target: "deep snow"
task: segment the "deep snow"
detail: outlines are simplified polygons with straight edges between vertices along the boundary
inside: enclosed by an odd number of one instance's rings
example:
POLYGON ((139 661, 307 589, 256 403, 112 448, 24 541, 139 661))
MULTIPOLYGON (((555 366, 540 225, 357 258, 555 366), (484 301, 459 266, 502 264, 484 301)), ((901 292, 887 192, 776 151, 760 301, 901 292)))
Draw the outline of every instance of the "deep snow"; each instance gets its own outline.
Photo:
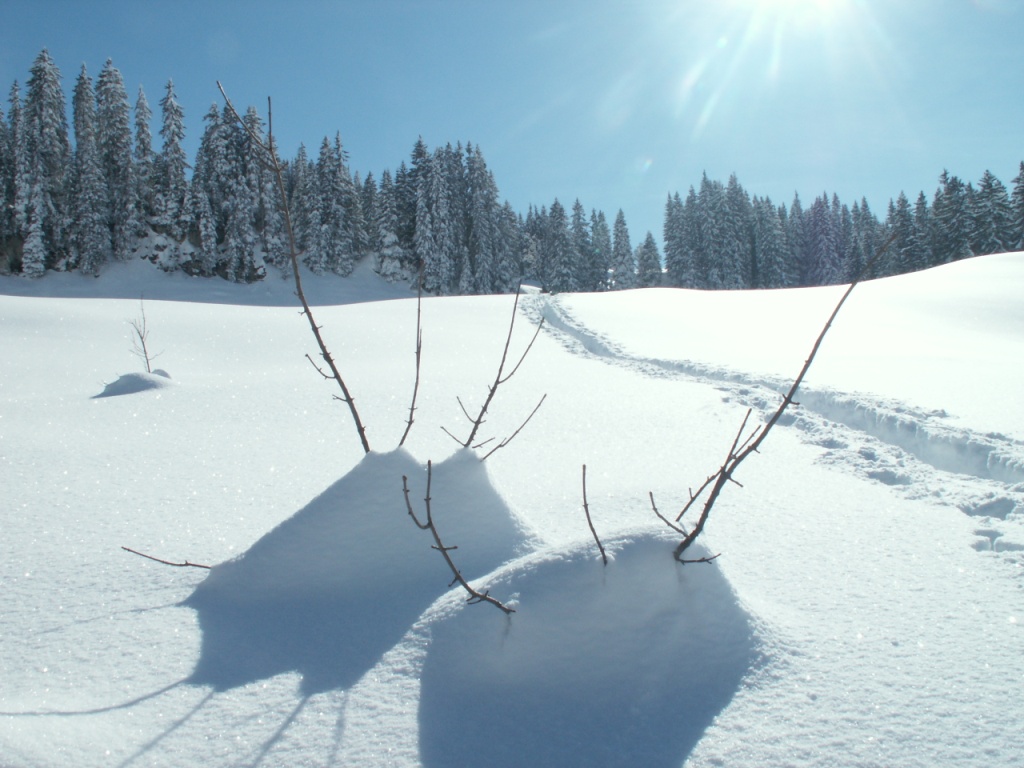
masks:
POLYGON ((1020 762, 1024 708, 1024 406, 1019 393, 1024 353, 1024 253, 985 257, 858 286, 819 353, 791 418, 774 431, 717 504, 703 542, 721 557, 711 565, 678 565, 670 558, 675 539, 651 514, 648 492, 669 512, 716 467, 749 406, 761 419, 774 409, 842 289, 715 293, 662 289, 599 295, 525 295, 513 343, 521 351, 541 315, 546 327, 517 375, 499 390, 484 431, 499 439, 515 430, 544 393, 545 404, 514 442, 482 463, 441 431, 466 432, 457 396, 472 410, 493 378, 512 307, 510 296, 424 300, 424 358, 419 406, 408 444, 397 451, 412 392, 416 299, 361 270, 354 279, 312 282, 316 312, 369 429, 374 452, 364 457, 345 409, 302 355, 314 347, 284 279, 245 288, 154 273, 149 265, 116 265, 99 279, 53 274, 37 282, 0 278, 0 483, 5 498, 0 554, 0 764, 5 766, 162 765, 1012 766, 1020 762), (465 575, 517 609, 509 618, 489 605, 467 605, 429 537, 408 519, 401 478, 408 475, 413 506, 422 510, 428 458, 435 520, 465 575), (164 377, 138 374, 128 327, 141 295, 164 377), (593 520, 613 558, 603 567, 582 512, 581 467, 585 462, 593 520), (121 551, 121 546, 214 569, 172 568, 121 551))

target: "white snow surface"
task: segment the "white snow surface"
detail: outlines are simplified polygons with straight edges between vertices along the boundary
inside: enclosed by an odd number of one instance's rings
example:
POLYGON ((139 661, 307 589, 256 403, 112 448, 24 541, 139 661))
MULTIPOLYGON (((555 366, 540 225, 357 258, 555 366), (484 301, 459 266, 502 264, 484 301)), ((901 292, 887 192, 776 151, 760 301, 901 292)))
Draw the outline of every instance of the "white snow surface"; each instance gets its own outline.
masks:
POLYGON ((724 457, 748 408, 762 422, 776 409, 843 288, 721 293, 658 289, 596 295, 523 295, 509 353, 517 361, 541 316, 545 326, 517 374, 497 390, 481 438, 510 436, 545 394, 544 405, 516 438, 485 461, 447 436, 469 434, 462 408, 478 409, 495 377, 514 303, 511 296, 424 299, 421 389, 409 440, 399 449, 413 390, 416 301, 406 288, 382 283, 363 266, 352 279, 309 280, 315 312, 366 423, 373 452, 364 456, 346 407, 304 357, 316 348, 286 279, 245 287, 162 274, 145 264, 112 265, 100 279, 54 274, 37 281, 0 277, 0 452, 0 762, 1 766, 887 766, 1018 766, 1024 745, 1024 253, 989 256, 857 286, 825 341, 792 410, 726 487, 693 554, 722 554, 713 563, 680 565, 671 556, 678 537, 655 518, 650 501, 672 517, 724 457), (413 525, 402 490, 422 520, 429 460, 433 520, 467 579, 516 611, 467 602, 426 532, 413 525), (140 374, 130 334, 141 296, 162 374, 140 374), (604 566, 584 517, 581 476, 586 463, 588 506, 610 559, 604 566), (214 568, 172 567, 125 552, 123 548, 214 568))

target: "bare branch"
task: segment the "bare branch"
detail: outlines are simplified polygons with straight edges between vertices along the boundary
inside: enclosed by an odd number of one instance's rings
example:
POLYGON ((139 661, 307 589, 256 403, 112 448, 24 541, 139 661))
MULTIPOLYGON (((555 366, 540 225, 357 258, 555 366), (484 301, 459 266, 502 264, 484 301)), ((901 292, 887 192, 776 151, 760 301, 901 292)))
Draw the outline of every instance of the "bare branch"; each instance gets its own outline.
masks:
POLYGON ((406 427, 399 443, 399 447, 404 445, 413 424, 420 381, 422 342, 421 312, 422 306, 423 271, 422 266, 419 272, 417 294, 417 314, 415 360, 415 378, 413 392, 406 427))
POLYGON ((129 321, 134 333, 132 340, 133 345, 132 350, 133 354, 139 358, 144 362, 147 373, 152 373, 152 361, 162 353, 151 354, 148 347, 149 330, 145 313, 143 300, 140 297, 140 302, 139 317, 129 321))
POLYGON ((586 465, 582 464, 582 484, 583 506, 588 524, 592 534, 600 552, 604 565, 607 566, 608 561, 606 553, 593 524, 589 509, 587 497, 586 472, 586 465))
MULTIPOLYGON (((487 386, 487 396, 476 417, 471 417, 460 398, 456 398, 464 414, 471 423, 471 429, 468 437, 459 443, 468 448, 474 445, 474 441, 500 385, 506 383, 519 369, 533 345, 543 325, 544 321, 542 317, 533 336, 518 361, 509 373, 505 373, 506 366, 517 313, 518 304, 521 293, 521 284, 517 289, 511 317, 502 355, 493 384, 487 386)), ((503 442, 497 447, 503 447, 519 430, 503 442)), ((532 412, 520 429, 532 418, 532 412)), ((485 458, 495 451, 495 447, 485 458)), ((446 433, 451 434, 446 428, 446 433)))
POLYGON ((649 496, 652 508, 656 516, 665 523, 668 527, 686 537, 687 533, 684 527, 678 525, 662 515, 658 509, 654 499, 653 492, 649 492, 649 496))
POLYGON ((430 531, 436 543, 431 547, 440 552, 454 577, 449 586, 459 583, 469 595, 468 603, 487 602, 495 606, 508 615, 516 611, 490 595, 487 591, 481 592, 473 588, 465 579, 453 561, 449 553, 457 548, 457 546, 446 546, 443 542, 432 516, 431 501, 432 462, 428 460, 427 467, 427 486, 424 500, 426 512, 426 523, 421 523, 413 511, 409 496, 407 477, 403 476, 403 489, 408 511, 416 525, 421 529, 430 531))
POLYGON ((218 80, 217 85, 230 112, 247 133, 253 143, 265 153, 275 178, 282 204, 289 244, 289 255, 296 287, 296 292, 322 355, 332 375, 325 378, 333 378, 338 384, 343 396, 338 398, 347 404, 356 427, 358 436, 365 453, 371 451, 366 435, 366 430, 361 420, 353 399, 331 355, 321 334, 321 330, 315 321, 302 287, 296 244, 288 200, 281 167, 273 142, 271 101, 268 96, 268 133, 265 141, 252 130, 235 109, 222 84, 218 80))
POLYGON ((806 376, 829 329, 853 290, 895 239, 895 233, 882 244, 845 291, 819 333, 805 362, 777 409, 763 426, 754 430, 740 447, 740 440, 751 412, 748 410, 725 459, 720 467, 691 498, 676 520, 680 519, 685 512, 710 485, 710 490, 704 502, 701 514, 695 526, 674 549, 674 557, 681 562, 708 562, 714 558, 704 558, 694 561, 683 560, 682 554, 696 539, 701 533, 713 507, 726 483, 731 482, 740 484, 731 477, 740 464, 751 454, 757 451, 773 427, 778 423, 788 406, 793 403, 797 391, 806 376))
POLYGON ((126 551, 168 566, 179 567, 192 567, 204 569, 210 569, 212 566, 194 563, 187 561, 181 563, 164 560, 135 550, 124 546, 120 548, 125 551, 126 551))
MULTIPOLYGON (((506 446, 517 436, 528 423, 539 409, 546 399, 546 392, 535 407, 524 421, 511 435, 504 439, 490 451, 482 457, 481 461, 485 460, 498 450, 506 446)), ((494 437, 476 446, 479 447, 494 439, 494 437)))

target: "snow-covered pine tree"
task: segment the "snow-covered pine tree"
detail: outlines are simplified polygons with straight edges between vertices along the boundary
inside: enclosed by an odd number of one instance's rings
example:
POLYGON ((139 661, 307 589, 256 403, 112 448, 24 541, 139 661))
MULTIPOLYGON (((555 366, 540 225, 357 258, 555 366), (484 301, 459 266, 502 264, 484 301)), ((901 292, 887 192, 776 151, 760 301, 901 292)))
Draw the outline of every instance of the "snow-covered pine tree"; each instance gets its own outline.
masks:
POLYGON ((152 146, 152 135, 150 126, 152 113, 142 87, 139 86, 135 109, 134 178, 135 185, 137 236, 144 237, 156 215, 155 188, 155 159, 152 146))
POLYGON ((663 231, 664 252, 667 284, 679 287, 690 286, 688 280, 692 280, 692 264, 688 258, 689 253, 684 242, 683 221, 683 202, 678 192, 668 194, 665 207, 663 231))
POLYGON ((375 261, 375 271, 390 283, 415 276, 407 275, 404 268, 405 258, 398 237, 397 195, 390 172, 386 170, 382 174, 377 199, 377 233, 378 249, 375 261))
POLYGON ((114 259, 127 260, 132 252, 134 237, 138 229, 137 208, 137 192, 134 179, 130 108, 121 73, 108 58, 97 80, 96 90, 97 106, 97 141, 108 201, 107 217, 111 241, 111 251, 114 259))
POLYGON ((179 243, 183 240, 190 227, 190 217, 186 204, 188 186, 186 176, 187 158, 183 145, 185 134, 183 110, 177 100, 172 80, 168 80, 163 97, 160 102, 162 121, 160 133, 162 141, 162 149, 156 160, 155 195, 155 225, 158 231, 165 233, 179 243))
POLYGON ((755 197, 752 202, 757 270, 757 282, 755 287, 764 288, 778 288, 788 285, 787 270, 787 246, 783 223, 778 211, 769 198, 759 199, 755 197))
POLYGON ((1013 180, 1014 185, 1011 200, 1012 250, 1024 249, 1024 161, 1021 161, 1019 169, 1019 173, 1013 180))
POLYGON ((809 285, 808 269, 809 265, 807 239, 807 229, 803 207, 798 193, 794 193, 794 197, 789 209, 787 220, 787 240, 790 251, 788 260, 790 265, 788 270, 793 286, 804 286, 809 285))
POLYGON ((835 225, 826 193, 814 200, 807 214, 807 230, 808 255, 807 285, 829 285, 837 283, 842 279, 842 266, 839 253, 835 225))
POLYGON ((593 249, 592 237, 587 216, 581 202, 577 198, 573 205, 570 223, 570 230, 572 245, 571 257, 572 285, 571 290, 575 291, 586 290, 594 290, 589 285, 592 270, 591 266, 593 249))
POLYGON ((698 195, 698 218, 701 242, 703 247, 698 264, 700 287, 714 290, 722 288, 734 281, 734 276, 730 272, 735 265, 732 252, 728 242, 729 236, 727 229, 726 192, 721 182, 710 180, 704 173, 698 195))
POLYGON ((497 265, 494 291, 506 293, 515 291, 521 282, 524 271, 523 263, 527 240, 522 220, 506 200, 498 214, 496 224, 496 245, 497 251, 495 255, 497 265))
POLYGON ((662 271, 661 260, 656 241, 652 233, 647 232, 645 239, 638 247, 636 252, 637 270, 637 287, 654 287, 662 284, 662 271))
POLYGON ((499 212, 498 189, 493 176, 487 167, 479 146, 466 145, 466 175, 469 199, 468 206, 468 255, 475 272, 475 292, 483 294, 499 291, 501 280, 499 276, 498 219, 499 212))
POLYGON ((83 64, 74 89, 72 102, 75 145, 71 176, 68 228, 71 254, 70 265, 86 273, 97 275, 109 258, 111 245, 106 217, 105 190, 96 141, 96 103, 92 81, 83 64))
POLYGON ((9 251, 13 249, 14 227, 14 158, 11 137, 12 132, 0 109, 0 274, 6 273, 9 269, 9 251))
POLYGON ((22 264, 22 273, 36 278, 61 263, 67 253, 65 226, 67 221, 66 206, 67 185, 66 180, 71 154, 63 91, 60 84, 61 73, 45 48, 37 57, 31 69, 23 111, 19 116, 20 128, 17 134, 18 173, 16 177, 15 208, 22 217, 25 242, 22 264))
POLYGON ((564 206, 555 198, 548 211, 548 216, 545 239, 543 243, 550 281, 545 287, 552 292, 575 291, 573 271, 574 252, 572 239, 569 229, 569 223, 564 206))
POLYGON ((978 184, 970 211, 971 223, 971 240, 973 253, 986 254, 1005 252, 1013 249, 1016 239, 1014 234, 1013 217, 1009 194, 1000 180, 987 169, 978 184))
POLYGON ((612 268, 611 287, 615 290, 634 288, 636 284, 636 269, 635 256, 630 241, 628 229, 623 211, 619 209, 613 224, 612 237, 612 268))
POLYGON ((753 230, 751 203, 748 195, 739 183, 736 174, 731 174, 725 190, 722 233, 723 238, 721 263, 722 267, 722 287, 729 289, 738 289, 752 286, 754 282, 754 265, 752 261, 752 244, 753 230))
POLYGON ((585 290, 592 291, 603 291, 608 289, 609 272, 612 255, 612 247, 611 232, 604 212, 592 209, 590 219, 591 245, 591 257, 587 265, 585 290))
POLYGON ((932 208, 935 227, 935 255, 936 263, 947 263, 971 256, 969 240, 970 220, 967 204, 967 189, 960 179, 944 170, 939 179, 940 186, 936 192, 932 208))
POLYGON ((935 260, 932 247, 933 237, 933 226, 932 215, 928 201, 923 191, 920 191, 914 206, 914 227, 915 235, 914 260, 917 265, 916 269, 923 269, 933 265, 935 260))

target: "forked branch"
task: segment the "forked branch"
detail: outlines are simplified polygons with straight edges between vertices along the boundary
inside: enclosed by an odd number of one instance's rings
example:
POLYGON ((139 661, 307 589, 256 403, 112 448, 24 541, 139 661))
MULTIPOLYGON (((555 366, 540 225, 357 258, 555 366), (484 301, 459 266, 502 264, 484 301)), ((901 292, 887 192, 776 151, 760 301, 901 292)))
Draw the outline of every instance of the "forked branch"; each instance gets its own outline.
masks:
MULTIPOLYGON (((842 295, 815 341, 805 362, 777 409, 765 424, 755 429, 743 440, 743 436, 750 414, 748 410, 723 462, 717 471, 708 477, 696 494, 691 493, 690 498, 677 517, 677 521, 707 492, 700 515, 694 527, 675 548, 674 557, 681 562, 707 562, 715 558, 703 558, 693 561, 684 560, 683 554, 693 543, 702 532, 714 505, 727 483, 735 481, 733 475, 741 463, 759 448, 773 427, 777 424, 788 407, 793 404, 796 393, 805 378, 828 331, 853 290, 895 239, 894 233, 879 248, 842 295)), ((652 493, 651 500, 656 513, 660 517, 656 509, 652 493)))
POLYGON ((146 554, 124 546, 121 549, 128 552, 162 564, 174 567, 193 567, 203 569, 211 569, 211 566, 189 562, 190 561, 178 562, 169 561, 146 554))
MULTIPOLYGON (((512 314, 502 355, 494 381, 488 388, 488 393, 476 416, 472 416, 459 397, 457 399, 464 415, 472 423, 468 437, 462 441, 446 428, 442 426, 442 430, 465 448, 479 448, 495 439, 489 438, 481 442, 474 444, 492 401, 501 385, 509 381, 516 373, 529 353, 544 324, 543 316, 538 324, 532 337, 519 359, 509 372, 504 372, 508 361, 509 351, 517 314, 518 303, 521 293, 521 285, 516 291, 512 314)), ((497 450, 505 446, 515 438, 540 407, 546 397, 545 394, 527 418, 514 433, 500 441, 498 445, 480 459, 485 460, 497 450)))
POLYGON ((282 168, 278 158, 272 132, 272 115, 271 102, 268 97, 268 128, 266 140, 256 134, 249 124, 244 121, 233 105, 219 81, 217 85, 230 112, 243 128, 249 138, 264 156, 264 162, 273 174, 281 199, 289 245, 289 256, 296 288, 296 293, 303 307, 303 313, 307 319, 329 373, 316 366, 326 378, 334 380, 343 394, 336 398, 347 404, 356 427, 360 441, 365 453, 371 451, 366 435, 366 430, 361 420, 353 399, 323 338, 303 291, 296 244, 282 168))
POLYGON ((426 515, 425 522, 421 522, 413 509, 411 502, 407 476, 403 476, 403 491, 408 513, 416 525, 422 530, 427 530, 432 534, 435 543, 432 548, 440 552, 454 576, 450 586, 459 583, 470 596, 467 602, 472 603, 486 602, 495 606, 507 614, 515 613, 514 609, 509 607, 490 595, 487 591, 481 592, 472 587, 463 576, 449 553, 458 547, 444 545, 432 516, 431 501, 432 462, 428 461, 427 466, 427 479, 426 494, 424 499, 426 515))
POLYGON ((422 330, 421 321, 423 277, 423 271, 421 267, 417 286, 417 314, 415 360, 415 379, 407 424, 399 443, 400 447, 404 445, 413 424, 420 381, 422 342, 422 330))

